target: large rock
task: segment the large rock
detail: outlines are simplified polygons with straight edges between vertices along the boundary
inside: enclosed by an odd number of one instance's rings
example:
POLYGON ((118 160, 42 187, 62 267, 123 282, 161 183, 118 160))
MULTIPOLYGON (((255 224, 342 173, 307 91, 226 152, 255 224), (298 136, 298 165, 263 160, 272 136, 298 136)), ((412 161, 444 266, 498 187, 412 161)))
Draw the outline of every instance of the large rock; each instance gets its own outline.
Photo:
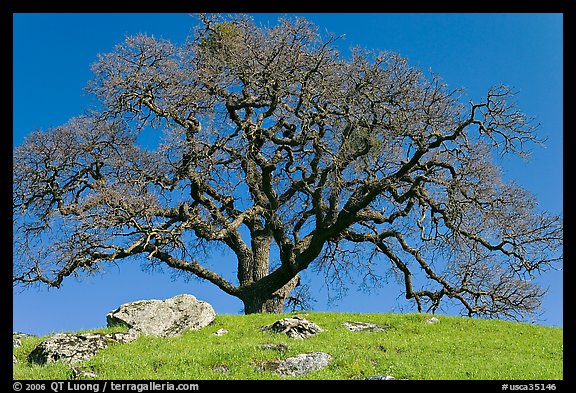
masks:
POLYGON ((279 363, 278 367, 275 371, 282 376, 300 376, 323 368, 329 365, 330 361, 332 360, 332 356, 323 352, 314 352, 312 353, 306 353, 297 355, 293 357, 290 357, 279 363))
POLYGON ((52 336, 40 343, 28 356, 29 363, 45 364, 60 361, 71 364, 78 363, 89 359, 96 355, 99 351, 111 345, 130 342, 135 340, 138 337, 132 333, 111 333, 107 334, 99 333, 71 334, 67 333, 61 333, 52 336))
POLYGON ((206 302, 197 300, 193 295, 183 294, 165 300, 142 300, 124 304, 107 315, 107 323, 109 327, 120 324, 128 326, 134 333, 151 336, 178 336, 188 330, 198 330, 210 324, 214 319, 216 314, 212 306, 206 302))
POLYGON ((264 326, 261 330, 268 331, 272 331, 278 333, 283 333, 292 338, 303 339, 323 331, 319 326, 299 316, 290 317, 279 320, 270 325, 264 326))

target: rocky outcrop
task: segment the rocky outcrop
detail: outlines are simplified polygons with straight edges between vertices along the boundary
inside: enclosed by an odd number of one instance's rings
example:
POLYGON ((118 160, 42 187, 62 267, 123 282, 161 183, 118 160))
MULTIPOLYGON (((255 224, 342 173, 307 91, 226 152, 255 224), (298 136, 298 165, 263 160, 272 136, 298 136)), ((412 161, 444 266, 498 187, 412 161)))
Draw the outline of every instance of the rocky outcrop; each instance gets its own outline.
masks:
POLYGON ((107 315, 107 326, 124 325, 130 328, 134 333, 150 336, 158 336, 169 337, 178 336, 188 330, 198 330, 210 324, 214 319, 216 314, 212 306, 208 303, 198 300, 193 295, 182 294, 166 300, 142 300, 124 304, 107 315))
POLYGON ((272 331, 278 333, 285 333, 289 337, 299 339, 303 339, 323 331, 319 326, 309 321, 302 317, 296 316, 294 317, 290 317, 279 320, 270 325, 264 326, 261 330, 268 331, 272 331))
POLYGON ((349 330, 354 332, 359 331, 368 331, 372 332, 377 331, 384 331, 389 329, 392 327, 389 325, 378 325, 370 323, 362 322, 344 322, 343 325, 349 330))
POLYGON ((28 361, 32 363, 45 364, 60 361, 71 364, 73 364, 87 360, 93 357, 101 350, 111 345, 130 342, 136 340, 136 335, 132 333, 110 333, 108 334, 98 333, 72 334, 64 333, 60 333, 52 336, 40 343, 28 356, 28 361))
POLYGON ((440 320, 439 319, 435 317, 432 317, 426 320, 427 325, 428 324, 434 324, 440 322, 440 320))
MULTIPOLYGON (((124 325, 131 329, 126 333, 116 333, 56 334, 41 342, 28 356, 28 361, 32 363, 44 364, 59 361, 71 364, 75 364, 90 359, 101 350, 113 344, 132 342, 140 335, 167 336, 177 336, 188 330, 197 330, 211 323, 215 316, 214 309, 208 303, 197 300, 193 295, 180 295, 163 301, 159 300, 144 300, 125 304, 107 315, 108 326, 124 325)), ((87 373, 77 373, 74 377, 94 378, 88 371, 87 373)), ((14 347, 21 343, 15 333, 13 339, 14 347)))
POLYGON ((300 376, 310 372, 319 370, 329 365, 332 359, 332 356, 324 352, 314 352, 312 353, 306 353, 297 355, 293 357, 290 357, 279 363, 276 372, 282 376, 300 376))

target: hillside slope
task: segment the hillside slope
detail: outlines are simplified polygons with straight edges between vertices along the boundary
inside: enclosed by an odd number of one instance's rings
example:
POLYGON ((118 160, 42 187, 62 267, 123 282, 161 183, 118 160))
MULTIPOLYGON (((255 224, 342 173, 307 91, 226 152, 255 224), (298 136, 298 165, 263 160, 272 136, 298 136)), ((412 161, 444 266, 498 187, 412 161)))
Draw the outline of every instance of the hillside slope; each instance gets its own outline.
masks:
MULTIPOLYGON (((475 319, 437 315, 438 323, 426 323, 432 315, 420 314, 362 314, 305 312, 285 314, 218 315, 212 324, 199 331, 190 331, 180 337, 172 338, 141 337, 132 343, 111 346, 83 364, 82 368, 95 372, 99 379, 115 380, 122 379, 141 380, 284 379, 265 367, 271 362, 304 353, 323 351, 331 355, 332 360, 328 367, 293 379, 363 379, 368 376, 386 375, 401 379, 420 380, 441 379, 513 380, 546 380, 563 379, 563 329, 559 328, 504 321, 475 319), (304 340, 290 338, 283 334, 263 331, 259 328, 290 315, 301 315, 320 326, 325 331, 304 340), (351 321, 373 323, 387 327, 384 331, 370 332, 351 332, 342 323, 351 321), (287 350, 262 349, 260 344, 288 344, 287 350), (221 336, 213 335, 221 328, 229 332, 221 336)), ((19 363, 14 364, 13 379, 71 379, 71 367, 63 364, 31 365, 26 361, 26 356, 43 338, 37 337, 22 339, 22 346, 13 349, 19 363)))

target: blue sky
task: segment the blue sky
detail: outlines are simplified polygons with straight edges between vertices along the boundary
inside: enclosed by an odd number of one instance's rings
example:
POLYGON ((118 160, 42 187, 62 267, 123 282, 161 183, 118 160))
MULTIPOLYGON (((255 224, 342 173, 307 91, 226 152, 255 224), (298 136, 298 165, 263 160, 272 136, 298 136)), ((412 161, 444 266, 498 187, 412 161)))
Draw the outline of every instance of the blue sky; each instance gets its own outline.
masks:
MULTIPOLYGON (((562 14, 328 14, 301 14, 327 31, 347 35, 339 45, 344 53, 352 45, 398 52, 416 66, 439 74, 451 88, 465 88, 467 99, 479 100, 491 86, 503 83, 514 87, 519 93, 517 101, 521 109, 541 123, 540 133, 547 138, 546 148, 534 147, 531 161, 509 160, 504 162, 505 177, 515 181, 537 196, 541 209, 563 215, 562 149, 563 87, 562 14)), ((18 146, 30 131, 60 125, 96 103, 82 91, 91 76, 90 66, 99 54, 109 52, 128 35, 146 33, 181 43, 190 33, 194 20, 189 14, 14 14, 13 145, 18 146)), ((242 306, 240 301, 225 294, 211 284, 172 278, 170 272, 143 272, 137 262, 109 270, 104 275, 77 281, 71 278, 59 289, 14 289, 13 330, 39 334, 105 326, 105 314, 123 303, 141 299, 166 298, 182 293, 189 293, 212 304, 217 313, 239 313, 242 306)), ((399 287, 393 282, 371 294, 350 288, 346 297, 338 301, 330 301, 321 275, 310 272, 302 278, 311 286, 316 311, 374 312, 405 312, 414 310, 399 295, 399 287)), ((544 300, 543 314, 535 321, 540 324, 562 326, 563 287, 561 271, 548 273, 537 280, 549 290, 544 300)), ((255 14, 256 21, 275 23, 279 14, 255 14)))

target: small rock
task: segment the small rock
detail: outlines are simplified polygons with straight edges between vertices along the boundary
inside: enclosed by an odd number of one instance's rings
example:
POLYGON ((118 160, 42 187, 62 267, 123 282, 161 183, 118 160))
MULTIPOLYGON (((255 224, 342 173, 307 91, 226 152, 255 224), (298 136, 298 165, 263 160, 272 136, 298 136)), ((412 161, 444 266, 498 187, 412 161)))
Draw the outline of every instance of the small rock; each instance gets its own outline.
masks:
POLYGON ((271 331, 279 333, 285 333, 289 337, 299 339, 303 339, 323 331, 319 326, 301 317, 295 316, 297 317, 290 317, 279 320, 270 325, 264 326, 261 330, 267 331, 271 331))
POLYGON ((17 359, 15 355, 13 355, 13 364, 14 364, 18 363, 17 359))
POLYGON ((213 335, 218 336, 222 336, 228 333, 228 330, 224 329, 220 329, 218 330, 214 333, 213 334, 213 335))
POLYGON ((430 324, 434 324, 440 322, 440 320, 439 319, 435 317, 432 317, 428 319, 427 318, 426 323, 430 324))
POLYGON ((308 353, 300 354, 294 357, 290 357, 279 363, 276 372, 283 376, 298 376, 306 374, 310 372, 319 370, 329 365, 330 361, 332 360, 332 356, 323 352, 314 352, 312 353, 308 353))
POLYGON ((271 360, 269 361, 265 361, 258 363, 255 367, 257 371, 276 371, 278 368, 281 362, 280 360, 271 360))
POLYGON ((13 347, 18 347, 22 346, 21 341, 18 339, 13 338, 13 347))
POLYGON ((229 370, 228 366, 223 364, 224 365, 217 365, 213 367, 213 371, 225 373, 228 373, 229 371, 229 370))
POLYGON ((90 371, 87 371, 80 368, 72 367, 71 372, 71 379, 75 380, 76 379, 87 378, 91 379, 99 377, 98 376, 95 372, 93 367, 90 368, 90 371))
POLYGON ((369 376, 364 379, 366 380, 395 380, 396 378, 392 376, 369 376))
POLYGON ((287 344, 281 343, 279 344, 261 344, 259 347, 262 349, 266 349, 275 350, 281 352, 287 351, 289 347, 287 344))
POLYGON ((36 337, 35 335, 19 332, 13 332, 13 338, 16 339, 21 340, 19 339, 25 338, 36 337))
POLYGON ((355 322, 351 321, 353 322, 344 322, 343 324, 348 330, 356 332, 357 331, 368 331, 372 332, 377 331, 386 331, 386 330, 391 328, 391 326, 389 325, 383 325, 385 326, 370 323, 362 322, 355 322))

